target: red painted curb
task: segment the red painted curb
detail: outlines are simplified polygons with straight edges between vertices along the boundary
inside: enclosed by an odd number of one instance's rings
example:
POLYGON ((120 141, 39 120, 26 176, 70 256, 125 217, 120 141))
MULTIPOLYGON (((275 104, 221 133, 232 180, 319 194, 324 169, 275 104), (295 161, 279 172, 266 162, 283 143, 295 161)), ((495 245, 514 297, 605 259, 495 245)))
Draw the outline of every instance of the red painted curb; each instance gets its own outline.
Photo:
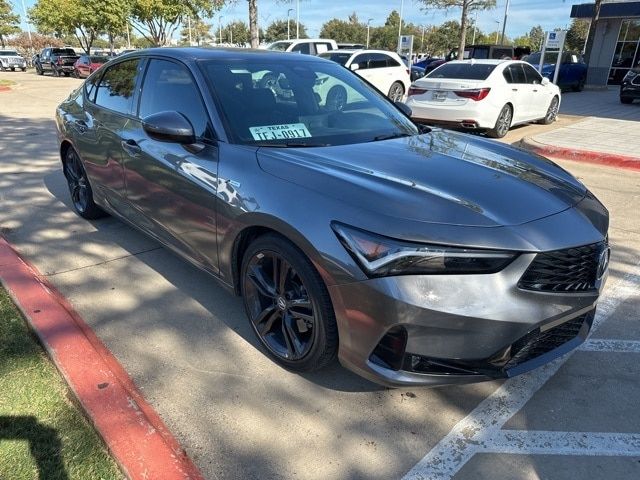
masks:
POLYGON ((131 379, 117 360, 61 294, 4 239, 0 236, 0 280, 26 318, 80 402, 88 417, 104 440, 109 450, 128 478, 135 480, 161 479, 166 480, 204 480, 203 476, 192 462, 152 407, 148 404, 131 379))
POLYGON ((546 157, 550 157, 586 163, 597 164, 640 171, 640 158, 636 157, 608 153, 574 149, 545 145, 535 142, 536 143, 523 141, 522 144, 526 149, 546 157))
POLYGON ((0 92, 7 91, 11 90, 12 89, 8 86, 0 86, 0 92))

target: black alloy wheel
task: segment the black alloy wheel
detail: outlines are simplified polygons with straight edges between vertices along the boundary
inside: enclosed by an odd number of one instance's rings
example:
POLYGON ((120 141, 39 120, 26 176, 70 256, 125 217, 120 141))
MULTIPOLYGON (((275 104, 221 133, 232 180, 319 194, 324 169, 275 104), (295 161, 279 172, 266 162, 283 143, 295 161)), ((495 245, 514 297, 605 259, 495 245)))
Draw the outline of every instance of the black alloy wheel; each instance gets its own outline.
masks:
POLYGON ((65 157, 63 171, 67 181, 73 205, 76 212, 82 217, 86 219, 95 219, 100 218, 106 215, 104 211, 94 203, 92 191, 84 168, 77 154, 73 148, 68 148, 65 157))
POLYGON ((278 235, 269 234, 259 238, 250 245, 244 256, 241 273, 241 289, 247 315, 259 340, 278 363, 294 371, 312 371, 320 369, 334 359, 338 343, 336 322, 329 296, 322 280, 308 259, 294 246, 278 235))
POLYGON ((512 120, 512 110, 509 105, 505 105, 500 112, 496 121, 494 128, 486 132, 488 137, 495 138, 503 138, 508 132, 510 128, 512 120))

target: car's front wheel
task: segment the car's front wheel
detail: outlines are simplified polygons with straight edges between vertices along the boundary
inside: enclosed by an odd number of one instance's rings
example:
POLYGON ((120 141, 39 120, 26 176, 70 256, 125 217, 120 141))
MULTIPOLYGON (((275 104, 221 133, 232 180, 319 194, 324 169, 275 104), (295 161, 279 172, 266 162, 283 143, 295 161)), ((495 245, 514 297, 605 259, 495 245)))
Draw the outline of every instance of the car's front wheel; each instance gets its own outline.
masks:
POLYGON ((96 205, 93 199, 93 194, 86 172, 76 151, 70 146, 65 153, 63 165, 63 171, 67 181, 74 209, 80 216, 86 219, 95 219, 103 217, 107 215, 100 207, 96 205))
POLYGON ((259 340, 273 358, 284 367, 297 371, 315 371, 325 366, 335 358, 338 344, 337 327, 332 305, 326 286, 312 264, 300 250, 279 235, 268 234, 258 238, 248 248, 243 257, 240 282, 246 313, 259 340))
POLYGON ((494 138, 503 138, 508 132, 510 128, 513 114, 512 109, 509 105, 505 105, 501 110, 498 116, 494 127, 486 132, 487 136, 494 138))
POLYGON ((388 94, 388 96, 393 102, 400 101, 401 101, 404 96, 404 86, 399 82, 394 82, 392 85, 388 94))
POLYGON ((633 98, 631 97, 627 97, 621 96, 620 99, 621 103, 626 104, 630 104, 633 102, 633 98))

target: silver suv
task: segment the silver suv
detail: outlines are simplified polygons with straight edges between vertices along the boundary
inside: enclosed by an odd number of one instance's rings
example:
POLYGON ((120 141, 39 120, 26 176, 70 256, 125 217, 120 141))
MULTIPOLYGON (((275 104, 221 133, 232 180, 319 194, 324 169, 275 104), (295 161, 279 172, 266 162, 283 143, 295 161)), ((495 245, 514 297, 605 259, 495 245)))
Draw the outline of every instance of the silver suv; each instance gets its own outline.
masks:
POLYGON ((14 50, 4 50, 0 50, 0 71, 8 70, 15 71, 15 69, 20 69, 25 73, 27 66, 26 60, 21 56, 14 50))

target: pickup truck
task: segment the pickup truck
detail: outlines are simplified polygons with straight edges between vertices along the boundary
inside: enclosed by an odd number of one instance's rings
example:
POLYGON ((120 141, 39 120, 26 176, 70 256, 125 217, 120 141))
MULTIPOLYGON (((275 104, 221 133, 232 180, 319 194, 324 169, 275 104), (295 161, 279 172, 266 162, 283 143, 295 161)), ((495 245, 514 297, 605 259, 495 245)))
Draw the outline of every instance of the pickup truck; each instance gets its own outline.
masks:
MULTIPOLYGON (((505 45, 481 44, 483 45, 469 45, 465 47, 463 60, 474 59, 502 59, 506 58, 513 59, 518 59, 532 52, 528 47, 516 47, 505 45)), ((458 56, 458 49, 456 48, 451 50, 449 54, 444 59, 431 62, 425 68, 425 75, 441 65, 449 61, 456 60, 458 56)))
POLYGON ((14 50, 0 49, 0 71, 10 70, 15 72, 15 69, 20 69, 24 72, 27 67, 26 60, 21 56, 14 50))
POLYGON ((40 54, 36 56, 35 63, 36 71, 38 75, 42 75, 49 70, 54 76, 58 77, 62 75, 69 76, 74 72, 74 65, 80 56, 71 48, 57 48, 44 48, 40 54))
POLYGON ((268 50, 277 51, 293 52, 312 55, 318 55, 325 52, 338 49, 338 45, 333 39, 293 39, 289 40, 277 41, 267 47, 268 50))

